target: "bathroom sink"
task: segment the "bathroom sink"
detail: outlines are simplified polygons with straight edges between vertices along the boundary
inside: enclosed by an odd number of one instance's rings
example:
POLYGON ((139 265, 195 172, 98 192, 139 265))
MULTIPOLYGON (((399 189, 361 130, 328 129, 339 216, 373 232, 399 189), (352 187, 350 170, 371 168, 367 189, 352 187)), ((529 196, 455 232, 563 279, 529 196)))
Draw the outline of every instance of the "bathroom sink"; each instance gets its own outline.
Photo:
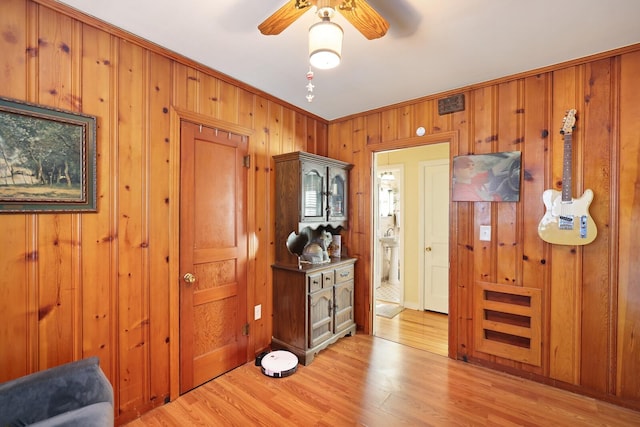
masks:
POLYGON ((397 236, 383 236, 385 237, 380 237, 380 241, 382 244, 389 245, 393 245, 397 244, 397 236))

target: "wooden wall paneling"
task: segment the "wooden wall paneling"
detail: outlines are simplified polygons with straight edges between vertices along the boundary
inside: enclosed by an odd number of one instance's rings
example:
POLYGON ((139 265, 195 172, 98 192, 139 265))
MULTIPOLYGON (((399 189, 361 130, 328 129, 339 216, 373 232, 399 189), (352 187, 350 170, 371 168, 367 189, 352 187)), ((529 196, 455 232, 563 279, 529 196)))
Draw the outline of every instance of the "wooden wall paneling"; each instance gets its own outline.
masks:
MULTIPOLYGON (((54 214, 38 215, 37 245, 38 249, 38 308, 39 370, 74 360, 74 356, 79 353, 77 337, 79 333, 77 321, 77 289, 74 285, 78 278, 74 276, 74 265, 77 260, 76 249, 80 243, 73 239, 78 217, 74 215, 54 214)), ((77 77, 72 74, 71 40, 73 27, 70 19, 53 13, 47 9, 41 8, 38 15, 39 47, 39 64, 38 73, 39 87, 38 102, 49 106, 71 110, 73 105, 72 78, 77 77)))
POLYGON ((328 149, 328 157, 336 158, 335 157, 340 150, 340 145, 344 142, 342 138, 345 138, 345 128, 348 134, 350 130, 352 135, 347 135, 348 140, 353 141, 355 140, 355 136, 353 134, 354 130, 353 130, 351 121, 343 121, 338 123, 331 127, 331 132, 329 136, 327 151, 328 149))
POLYGON ((293 151, 304 151, 320 155, 326 156, 327 150, 326 143, 324 147, 318 138, 318 130, 319 126, 318 122, 314 119, 307 116, 305 119, 306 124, 304 126, 305 133, 304 134, 304 139, 300 141, 304 144, 302 149, 293 151))
MULTIPOLYGON (((294 144, 288 150, 284 152, 307 151, 311 152, 311 148, 308 147, 309 143, 308 142, 310 138, 308 134, 307 129, 308 125, 312 125, 305 115, 299 112, 295 112, 294 115, 295 120, 294 123, 294 144)), ((314 151, 316 147, 312 147, 314 151)))
POLYGON ((216 103, 217 107, 216 117, 224 121, 232 123, 238 123, 238 119, 239 105, 238 107, 240 89, 238 87, 224 81, 219 81, 218 86, 218 91, 216 103))
POLYGON ((269 141, 265 163, 264 175, 266 187, 265 192, 268 197, 267 208, 265 212, 266 237, 269 244, 265 253, 266 257, 264 261, 264 282, 258 279, 256 283, 263 283, 263 287, 256 289, 256 304, 262 304, 262 319, 256 322, 260 327, 254 339, 261 344, 256 348, 256 352, 266 349, 270 345, 272 337, 273 289, 273 277, 271 267, 276 258, 276 250, 275 245, 281 245, 286 246, 286 242, 276 240, 275 217, 271 212, 275 212, 276 197, 275 190, 275 164, 273 156, 286 152, 286 146, 291 143, 290 138, 285 138, 285 135, 293 135, 292 129, 285 129, 285 123, 289 124, 292 114, 281 106, 270 102, 269 113, 269 141))
POLYGON ((201 105, 200 101, 201 93, 201 85, 200 79, 201 75, 199 71, 191 67, 187 67, 185 71, 186 71, 186 93, 187 95, 185 108, 190 111, 201 113, 200 109, 201 105))
POLYGON ((392 141, 397 140, 397 109, 393 108, 383 110, 380 114, 381 128, 381 142, 392 141))
POLYGON ((37 369, 33 356, 37 351, 37 334, 33 333, 33 325, 37 323, 37 317, 28 313, 37 313, 33 302, 36 297, 35 291, 30 279, 32 275, 29 271, 34 264, 36 253, 29 251, 31 245, 28 240, 29 236, 25 230, 29 230, 29 226, 32 222, 30 215, 17 214, 3 217, 2 221, 5 228, 0 236, 0 244, 3 249, 3 255, 0 259, 0 273, 3 279, 0 285, 0 311, 6 320, 0 325, 0 359, 2 363, 0 367, 0 383, 32 372, 37 369))
MULTIPOLYGON (((495 272, 495 283, 504 285, 521 287, 520 273, 521 269, 521 248, 519 243, 520 231, 518 224, 519 215, 518 202, 501 202, 492 204, 492 223, 494 227, 491 246, 491 253, 495 260, 490 261, 495 264, 492 268, 495 272)), ((495 100, 493 129, 497 130, 483 142, 493 144, 492 152, 516 151, 520 150, 520 140, 518 136, 522 126, 522 101, 521 92, 522 84, 520 80, 513 80, 495 85, 496 92, 492 96, 495 100)), ((518 349, 516 345, 508 340, 504 343, 496 341, 483 341, 489 345, 481 346, 482 342, 477 340, 479 328, 485 320, 474 315, 474 328, 476 332, 475 347, 483 347, 487 353, 497 356, 494 360, 505 366, 509 366, 522 369, 522 361, 532 364, 539 365, 540 337, 538 333, 530 335, 532 341, 526 351, 518 349), (504 358, 505 355, 514 355, 510 358, 504 358)), ((531 322, 540 322, 541 317, 538 312, 534 310, 536 314, 530 317, 531 322)), ((479 313, 479 306, 482 302, 478 298, 474 298, 475 313, 479 313)), ((540 324, 530 325, 530 330, 538 332, 542 329, 540 324)), ((540 308, 538 296, 536 297, 536 307, 540 308)))
POLYGON ((215 77, 201 73, 197 73, 198 85, 197 95, 194 100, 198 103, 197 113, 216 118, 219 118, 219 85, 220 81, 215 77))
MULTIPOLYGON (((270 147, 272 143, 278 147, 278 129, 271 129, 270 126, 274 126, 270 109, 270 103, 266 98, 256 97, 254 116, 256 133, 252 139, 253 145, 252 159, 251 160, 255 175, 255 204, 257 208, 255 212, 255 239, 257 243, 255 254, 255 268, 256 274, 254 288, 254 301, 248 304, 253 310, 253 305, 260 304, 270 307, 263 311, 266 313, 272 312, 272 301, 266 299, 270 294, 267 288, 272 281, 271 265, 275 258, 274 253, 275 249, 274 245, 279 243, 272 241, 273 237, 270 230, 274 225, 274 220, 271 216, 269 206, 275 194, 270 194, 274 191, 271 185, 269 169, 272 167, 272 163, 270 147)), ((264 329, 264 323, 259 324, 254 321, 254 329, 261 329, 253 334, 255 350, 262 349, 270 344, 271 337, 264 335, 269 332, 264 329)))
POLYGON ((620 250, 619 246, 620 240, 619 225, 620 202, 619 198, 621 161, 620 156, 620 122, 621 60, 624 54, 620 54, 611 58, 611 117, 612 125, 610 131, 610 187, 610 203, 608 216, 609 255, 609 284, 608 297, 611 304, 609 311, 609 322, 608 359, 607 363, 608 377, 607 391, 609 396, 615 396, 617 392, 617 378, 618 322, 619 270, 620 250))
MULTIPOLYGON (((439 114, 437 100, 432 100, 429 104, 431 107, 431 120, 432 124, 431 126, 433 133, 445 132, 451 130, 452 126, 452 121, 455 114, 453 113, 449 113, 441 115, 439 114)), ((413 134, 415 136, 415 128, 413 134)))
MULTIPOLYGON (((341 231, 343 250, 347 255, 358 259, 354 266, 356 278, 364 277, 366 261, 362 258, 365 254, 363 249, 365 244, 363 240, 369 233, 368 225, 370 220, 365 215, 363 208, 363 194, 359 191, 365 191, 367 187, 363 184, 364 172, 363 168, 354 168, 349 171, 348 195, 349 199, 349 228, 341 231)), ((357 120, 348 120, 339 122, 329 128, 328 133, 327 155, 332 158, 348 162, 352 164, 357 160, 364 160, 359 157, 366 148, 366 132, 364 128, 365 118, 357 120)), ((361 328, 365 329, 368 324, 367 317, 369 301, 368 293, 364 286, 357 286, 362 282, 357 278, 354 290, 354 315, 356 324, 361 328)))
MULTIPOLYGON (((452 243, 452 259, 450 263, 450 290, 454 287, 456 298, 449 304, 453 311, 450 315, 454 320, 450 324, 456 327, 449 327, 449 338, 454 344, 448 347, 457 349, 454 357, 466 360, 472 353, 473 333, 473 258, 474 254, 473 239, 474 222, 473 217, 473 202, 457 202, 450 205, 451 234, 450 239, 452 243)), ((456 125, 455 130, 458 135, 457 144, 451 144, 450 149, 451 162, 456 155, 465 155, 473 152, 473 139, 469 124, 473 116, 471 110, 474 103, 470 92, 465 94, 466 104, 464 111, 453 113, 456 125)))
MULTIPOLYGON (((163 369, 165 343, 159 342, 167 321, 158 317, 165 311, 167 282, 153 283, 163 275, 164 237, 152 237, 159 230, 165 231, 164 175, 162 134, 166 130, 161 103, 197 114, 208 104, 203 87, 215 82, 216 109, 204 114, 256 129, 250 150, 271 154, 268 137, 269 123, 265 97, 182 58, 148 46, 134 38, 42 0, 5 0, 0 18, 3 79, 0 95, 98 115, 98 170, 99 212, 94 214, 3 215, 0 236, 2 247, 0 301, 5 327, 0 328, 0 341, 11 340, 10 350, 2 346, 2 362, 0 378, 7 379, 83 355, 98 353, 107 360, 102 365, 116 388, 118 414, 135 414, 161 395, 166 379, 153 371, 163 369), (50 283, 60 283, 60 297, 53 292, 50 283)), ((636 183, 640 160, 638 110, 640 55, 637 47, 625 49, 619 58, 607 54, 534 73, 464 89, 467 110, 445 116, 437 115, 435 96, 354 116, 343 122, 344 131, 295 109, 295 130, 290 130, 285 117, 280 123, 279 150, 285 150, 287 132, 295 133, 295 142, 304 150, 339 158, 347 155, 355 165, 350 193, 353 209, 345 245, 358 257, 356 293, 358 325, 369 331, 370 221, 371 145, 412 137, 417 126, 425 126, 428 136, 441 134, 447 125, 457 133, 460 141, 451 147, 452 155, 495 151, 506 143, 500 117, 512 114, 513 90, 508 82, 521 79, 524 110, 523 184, 514 233, 522 247, 521 284, 542 290, 544 351, 541 371, 546 380, 577 384, 577 390, 600 394, 608 388, 617 402, 640 408, 639 350, 634 334, 640 326, 639 292, 634 285, 640 274, 637 259, 640 216, 636 183), (540 197, 544 188, 559 188, 562 147, 558 128, 567 108, 578 107, 575 160, 574 195, 589 187, 597 189, 592 211, 603 235, 587 248, 567 248, 548 245, 537 238, 537 224, 544 211, 540 197)), ((494 282, 512 267, 501 267, 506 247, 492 247, 487 259, 476 244, 477 226, 488 217, 498 231, 491 245, 499 245, 512 230, 501 225, 512 214, 501 207, 486 209, 480 204, 456 203, 452 210, 454 278, 455 348, 459 358, 473 353, 473 301, 468 291, 476 274, 488 272, 494 282)), ((264 252, 263 230, 269 226, 268 202, 259 189, 273 190, 264 173, 251 169, 255 196, 248 201, 256 232, 253 255, 256 296, 260 275, 270 274, 268 250, 264 252)), ((495 362, 522 372, 528 369, 496 357, 495 362)), ((286 114, 292 110, 271 98, 286 114)))
POLYGON ((340 160, 354 164, 353 159, 353 154, 359 150, 354 150, 354 145, 357 146, 359 145, 353 141, 353 137, 354 131, 353 124, 350 120, 349 122, 344 122, 343 125, 338 126, 338 140, 330 142, 328 146, 331 153, 331 157, 340 160))
POLYGON ((328 127, 327 123, 316 119, 309 118, 309 120, 313 120, 314 124, 315 131, 314 135, 315 135, 314 139, 315 147, 315 153, 319 155, 328 156, 328 127))
POLYGON ((546 154, 551 141, 551 133, 555 127, 550 125, 548 117, 549 113, 548 96, 550 89, 550 74, 542 74, 524 79, 524 122, 521 171, 522 175, 520 201, 523 211, 531 214, 524 215, 522 226, 523 255, 522 278, 523 286, 543 288, 548 271, 545 251, 547 247, 537 234, 538 223, 546 211, 542 199, 542 194, 549 185, 545 171, 546 154), (541 93, 545 96, 534 96, 541 93))
POLYGON ((24 76, 27 87, 27 93, 25 98, 27 101, 38 102, 39 81, 38 77, 39 57, 39 44, 38 14, 40 9, 39 5, 27 0, 23 0, 26 5, 25 11, 26 13, 26 28, 27 47, 24 51, 26 55, 21 58, 17 61, 18 64, 22 63, 22 58, 24 58, 27 66, 26 72, 24 76))
MULTIPOLYGON (((352 255, 358 259, 355 265, 356 282, 354 292, 356 302, 355 317, 357 325, 361 325, 365 333, 371 333, 373 329, 371 324, 372 320, 373 289, 368 284, 374 283, 371 269, 372 259, 373 233, 371 197, 373 177, 372 173, 373 169, 371 165, 373 158, 372 154, 366 147, 366 135, 362 132, 354 132, 359 137, 352 141, 351 149, 353 153, 350 161, 354 166, 350 172, 349 201, 352 211, 349 221, 350 230, 345 243, 348 255, 352 255), (352 177, 355 177, 356 186, 351 184, 352 177), (358 305, 362 311, 358 316, 358 305), (366 286, 358 286, 358 284, 367 284, 366 286)), ((353 130, 362 129, 363 119, 356 119, 353 124, 353 130)))
POLYGON ((365 115, 365 125, 364 129, 367 136, 366 145, 377 144, 382 142, 382 126, 381 115, 378 111, 377 113, 373 113, 365 115))
MULTIPOLYGON (((280 153, 284 153, 296 151, 301 151, 293 149, 296 145, 296 114, 294 111, 283 109, 281 120, 281 138, 280 153)), ((275 181, 273 170, 269 171, 272 175, 271 182, 274 185, 275 181)))
MULTIPOLYGON (((474 255, 474 281, 479 280, 487 282, 495 282, 495 235, 496 225, 494 221, 493 205, 489 202, 474 202, 474 219, 473 241, 474 255), (492 241, 479 241, 480 225, 487 225, 492 226, 492 241)), ((497 138, 495 134, 495 123, 496 93, 494 88, 483 88, 473 91, 474 102, 473 107, 472 124, 474 137, 473 154, 479 155, 494 152, 494 142, 497 138)))
POLYGON ((322 155, 326 155, 328 149, 325 144, 321 144, 318 138, 317 128, 318 124, 317 121, 310 117, 306 117, 305 136, 303 142, 305 148, 300 151, 305 151, 316 154, 322 155))
MULTIPOLYGON (((363 188, 361 184, 363 178, 360 170, 355 170, 353 167, 349 172, 348 192, 349 218, 349 229, 341 231, 343 251, 346 251, 347 255, 357 257, 361 256, 356 248, 361 248, 360 244, 364 227, 365 227, 361 202, 362 200, 361 195, 354 192, 355 188, 363 188)), ((357 132, 351 120, 341 122, 332 128, 331 134, 328 136, 327 153, 328 157, 354 164, 354 155, 359 154, 358 147, 364 146, 364 141, 358 139, 357 136, 362 136, 362 132, 357 132)), ((360 265, 356 261, 355 267, 356 275, 361 273, 359 269, 360 265)), ((356 306, 359 303, 356 296, 356 306)), ((364 306, 364 301, 360 301, 364 306)))
MULTIPOLYGON (((473 233, 472 237, 473 257, 473 274, 468 283, 475 288, 477 281, 495 283, 496 278, 495 235, 496 228, 494 208, 492 202, 473 202, 473 233), (492 234, 491 241, 480 241, 479 234, 481 224, 492 226, 492 234)), ((495 132, 496 132, 495 124, 496 92, 494 87, 475 89, 472 95, 474 99, 472 114, 472 132, 474 136, 473 147, 473 153, 477 155, 490 153, 494 151, 495 132)), ((473 292, 467 296, 472 299, 471 307, 475 307, 470 314, 474 324, 481 319, 474 319, 473 313, 478 302, 473 297, 473 292)), ((485 354, 474 351, 474 357, 487 358, 485 354)), ((473 347, 475 351, 476 345, 474 340, 473 347)))
POLYGON ((582 333, 579 352, 581 360, 580 384, 602 393, 607 393, 609 381, 609 368, 613 356, 609 353, 611 337, 610 258, 610 249, 611 245, 609 228, 612 185, 611 184, 612 116, 612 59, 604 59, 586 64, 584 84, 585 101, 582 116, 583 142, 583 172, 584 180, 583 189, 590 188, 594 193, 594 199, 590 208, 590 213, 597 225, 598 233, 596 240, 583 248, 584 259, 582 271, 582 311, 589 315, 582 315, 580 329, 590 333, 582 333))
POLYGON ((148 176, 148 226, 149 288, 149 357, 150 386, 149 403, 156 405, 162 404, 169 393, 170 382, 169 351, 170 336, 169 321, 170 302, 169 297, 170 276, 169 271, 169 233, 170 213, 169 209, 170 167, 170 112, 172 88, 171 62, 166 58, 150 52, 148 72, 148 123, 153 125, 148 126, 148 147, 147 161, 149 165, 148 176))
POLYGON ((405 105, 397 108, 397 139, 405 139, 415 135, 415 130, 412 126, 413 118, 413 109, 411 105, 405 105))
MULTIPOLYGON (((513 285, 522 286, 520 274, 521 268, 521 250, 518 218, 520 219, 518 202, 503 202, 496 205, 496 255, 498 261, 496 267, 496 283, 507 285, 513 285)), ((523 99, 521 95, 522 83, 519 79, 511 82, 501 83, 498 88, 497 135, 496 152, 522 151, 520 146, 523 116, 522 111, 522 103, 523 99)))
POLYGON ((3 36, 0 40, 2 51, 0 58, 0 65, 4 71, 2 83, 0 87, 0 96, 24 99, 28 98, 29 78, 34 78, 29 66, 33 61, 28 60, 37 54, 37 43, 32 44, 32 40, 37 40, 37 35, 34 36, 34 26, 29 25, 28 11, 32 5, 24 0, 8 0, 3 3, 3 12, 0 16, 0 26, 3 36))
POLYGON ((119 382, 118 386, 120 402, 119 412, 136 411, 148 401, 149 367, 149 342, 148 330, 149 318, 148 233, 147 224, 149 220, 148 204, 148 134, 147 119, 148 63, 146 51, 135 45, 122 41, 120 45, 120 53, 118 67, 118 163, 117 167, 118 229, 118 282, 119 348, 119 382))
POLYGON ((89 111, 97 117, 96 142, 96 180, 97 212, 93 214, 83 214, 82 219, 82 252, 81 256, 82 270, 82 357, 99 356, 100 365, 112 384, 116 384, 116 346, 112 345, 116 336, 116 304, 113 284, 117 282, 117 272, 115 268, 117 257, 117 238, 114 225, 116 214, 112 201, 115 193, 113 185, 115 174, 113 167, 114 158, 113 105, 112 93, 117 67, 113 38, 109 34, 85 25, 82 31, 83 36, 82 47, 82 101, 83 111, 89 111))
MULTIPOLYGON (((94 214, 14 215, 3 217, 2 225, 16 230, 16 234, 2 232, 2 242, 15 249, 14 257, 7 256, 15 283, 25 283, 18 295, 2 283, 2 296, 7 295, 21 321, 11 321, 13 341, 19 335, 20 345, 5 346, 13 351, 5 360, 20 359, 15 370, 2 369, 0 374, 8 379, 72 359, 95 354, 100 356, 103 368, 115 387, 117 413, 122 419, 156 403, 168 391, 168 304, 170 279, 167 271, 168 239, 166 231, 169 214, 167 159, 170 145, 167 114, 172 107, 196 113, 213 103, 217 109, 206 110, 206 115, 254 128, 255 95, 241 85, 220 80, 200 67, 163 52, 156 54, 137 40, 101 24, 82 24, 83 17, 58 6, 47 7, 46 1, 11 0, 4 3, 1 17, 4 79, 0 94, 98 116, 98 212, 94 214), (206 84, 213 84, 215 93, 207 100, 206 84)), ((292 143, 305 145, 308 140, 315 151, 326 151, 327 123, 301 113, 300 118, 305 124, 304 137, 292 143)), ((248 203, 252 212, 265 212, 253 192, 248 203)), ((283 116, 293 114, 294 110, 270 99, 283 116)), ((267 268, 255 270, 253 276, 263 277, 267 268)), ((257 254, 262 263, 268 266, 268 255, 257 254)), ((270 228, 263 219, 263 231, 270 228)))
POLYGON ((431 112, 433 111, 431 105, 433 101, 424 100, 412 104, 413 120, 412 131, 411 135, 413 136, 415 131, 418 127, 424 127, 426 132, 425 135, 430 135, 434 133, 433 127, 431 122, 432 116, 431 112))
MULTIPOLYGON (((34 224, 34 215, 22 214, 2 215, 3 231, 0 235, 0 245, 3 255, 0 259, 0 273, 3 279, 0 283, 0 311, 6 321, 0 322, 0 363, 0 383, 37 370, 37 329, 37 315, 35 280, 33 280, 37 257, 30 234, 34 224)), ((27 98, 29 70, 24 53, 32 51, 28 47, 29 36, 27 22, 27 4, 22 0, 10 0, 0 17, 0 32, 3 36, 0 40, 0 68, 5 71, 0 89, 0 96, 21 99, 27 98)))
POLYGON ((173 107, 179 108, 183 110, 187 111, 189 106, 188 97, 189 93, 188 89, 189 75, 188 77, 189 68, 185 65, 174 61, 172 64, 172 70, 173 80, 172 84, 173 92, 172 97, 173 107))
MULTIPOLYGON (((247 311, 251 312, 256 301, 256 284, 259 273, 257 269, 257 253, 260 242, 257 240, 255 232, 257 229, 257 215, 252 214, 258 210, 256 207, 256 171, 254 166, 256 157, 254 151, 256 137, 253 131, 249 137, 248 151, 247 154, 250 158, 250 166, 247 171, 246 211, 247 251, 247 290, 246 294, 247 302, 247 311)), ((254 95, 247 96, 245 91, 239 91, 239 121, 251 119, 251 127, 253 124, 253 117, 254 95), (250 115, 243 114, 251 107, 250 115)), ((261 347, 257 342, 255 334, 252 334, 250 329, 247 345, 247 356, 248 360, 261 347)), ((266 322, 268 330, 272 331, 272 324, 271 320, 272 312, 272 305, 271 301, 267 301, 263 306, 263 319, 265 315, 267 318, 262 322, 266 322)), ((248 313, 248 320, 252 326, 251 319, 253 319, 252 313, 248 313)), ((245 126, 245 130, 253 128, 245 126)))
MULTIPOLYGON (((72 251, 72 279, 70 285, 73 290, 73 309, 72 327, 76 329, 73 335, 73 342, 72 347, 74 352, 73 356, 74 360, 82 358, 83 354, 82 347, 82 322, 83 318, 82 293, 83 286, 82 275, 82 214, 75 213, 71 215, 72 229, 71 233, 72 251)), ((72 29, 70 42, 70 46, 78 46, 78 48, 71 49, 71 59, 72 69, 70 110, 82 112, 82 28, 82 24, 76 20, 72 20, 72 29)))
POLYGON ((619 198, 619 211, 616 219, 619 223, 619 247, 617 317, 618 322, 617 337, 617 350, 615 368, 617 378, 616 394, 625 400, 635 402, 637 407, 640 398, 640 378, 638 371, 640 364, 640 348, 636 331, 640 330, 640 288, 637 281, 640 276, 640 263, 638 257, 640 250, 640 191, 638 184, 640 177, 640 104, 640 87, 637 82, 640 71, 640 51, 623 55, 620 60, 619 91, 620 148, 619 155, 619 188, 617 194, 619 198))
POLYGON ((313 122, 314 129, 313 131, 315 151, 315 154, 321 155, 329 157, 328 126, 326 122, 322 121, 309 117, 308 120, 313 122))
MULTIPOLYGON (((254 119, 253 115, 254 111, 255 95, 247 90, 239 90, 237 95, 238 99, 238 103, 237 122, 242 127, 250 129, 254 129, 254 119)), ((251 151, 251 148, 248 149, 251 151)))
POLYGON ((72 83, 72 36, 73 20, 63 15, 57 14, 46 8, 41 7, 38 11, 37 29, 38 33, 38 68, 37 72, 38 86, 38 103, 62 109, 72 110, 74 105, 73 100, 74 95, 71 91, 72 83))
MULTIPOLYGON (((347 255, 356 257, 360 260, 364 256, 369 254, 369 250, 362 251, 363 239, 367 237, 370 232, 370 217, 366 214, 367 210, 363 207, 364 193, 369 191, 370 183, 370 170, 364 170, 353 167, 349 172, 348 194, 349 216, 349 229, 341 231, 343 249, 347 255), (361 189, 357 193, 355 189, 361 189)), ((361 161, 367 161, 363 157, 366 153, 364 136, 359 125, 364 122, 360 120, 355 122, 351 121, 342 122, 335 127, 335 132, 329 137, 328 150, 329 157, 347 162, 353 165, 358 164, 362 165, 361 161)), ((357 261, 354 267, 356 274, 366 274, 361 270, 364 264, 357 261)), ((361 303, 366 306, 365 299, 361 303)))
POLYGON ((542 335, 542 359, 541 373, 548 369, 549 345, 549 314, 548 310, 550 298, 549 289, 548 246, 538 235, 537 230, 539 222, 544 214, 545 209, 542 199, 542 193, 549 185, 546 179, 545 167, 547 155, 547 147, 551 138, 549 134, 549 121, 550 75, 546 73, 523 79, 523 140, 521 146, 522 150, 520 208, 522 212, 520 241, 522 246, 521 280, 522 286, 541 289, 542 295, 541 321, 542 335))
MULTIPOLYGON (((457 298, 449 302, 454 311, 449 316, 454 319, 450 323, 456 331, 455 344, 457 358, 466 359, 472 350, 473 336, 473 257, 474 253, 473 242, 473 202, 458 202, 452 204, 451 223, 452 241, 454 241, 454 251, 450 265, 450 279, 456 289, 457 298)), ((452 338, 451 331, 448 337, 452 338)))
MULTIPOLYGON (((579 347, 580 329, 579 313, 580 307, 580 280, 579 275, 582 250, 580 247, 561 245, 550 245, 551 260, 550 329, 550 374, 552 378, 574 384, 579 383, 579 360, 577 353, 579 347)), ((581 98, 578 94, 578 87, 582 87, 582 75, 580 67, 571 67, 553 72, 553 88, 551 134, 551 154, 552 188, 560 191, 562 187, 563 153, 563 136, 559 132, 564 117, 569 109, 576 108, 578 117, 572 136, 573 146, 573 197, 578 197, 578 193, 582 187, 577 166, 580 162, 581 151, 579 147, 582 143, 584 131, 582 104, 577 105, 581 98)))

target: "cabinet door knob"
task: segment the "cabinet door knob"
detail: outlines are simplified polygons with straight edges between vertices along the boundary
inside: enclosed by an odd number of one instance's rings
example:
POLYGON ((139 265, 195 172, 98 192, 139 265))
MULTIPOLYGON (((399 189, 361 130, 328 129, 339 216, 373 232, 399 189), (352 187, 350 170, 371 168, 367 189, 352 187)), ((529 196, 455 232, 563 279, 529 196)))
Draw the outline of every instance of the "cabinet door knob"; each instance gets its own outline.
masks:
POLYGON ((432 250, 432 249, 430 246, 425 248, 426 252, 431 252, 432 250))
POLYGON ((188 284, 192 284, 196 281, 196 277, 194 274, 190 273, 186 273, 183 277, 183 280, 188 284))

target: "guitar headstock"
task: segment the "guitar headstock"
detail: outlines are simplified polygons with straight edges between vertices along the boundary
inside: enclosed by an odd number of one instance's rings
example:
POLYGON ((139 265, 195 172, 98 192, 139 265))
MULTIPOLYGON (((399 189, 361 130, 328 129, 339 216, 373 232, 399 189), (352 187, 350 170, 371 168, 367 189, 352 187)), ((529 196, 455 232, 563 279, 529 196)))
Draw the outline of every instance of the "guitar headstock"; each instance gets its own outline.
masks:
POLYGON ((563 125, 561 129, 560 133, 566 135, 570 135, 575 127, 575 123, 576 119, 575 117, 576 113, 576 109, 571 109, 567 111, 567 113, 563 119, 563 125))

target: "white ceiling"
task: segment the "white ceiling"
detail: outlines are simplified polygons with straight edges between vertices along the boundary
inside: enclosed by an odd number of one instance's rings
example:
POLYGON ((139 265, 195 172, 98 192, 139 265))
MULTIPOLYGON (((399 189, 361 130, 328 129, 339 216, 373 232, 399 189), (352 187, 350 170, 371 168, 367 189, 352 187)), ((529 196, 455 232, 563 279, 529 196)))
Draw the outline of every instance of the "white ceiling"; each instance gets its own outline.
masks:
POLYGON ((75 8, 205 65, 325 119, 330 120, 388 105, 538 68, 640 42, 640 0, 367 0, 391 25, 386 37, 368 41, 338 13, 334 20, 344 28, 343 63, 334 70, 314 70, 315 99, 310 103, 306 100, 308 63, 307 40, 308 27, 319 19, 312 11, 308 11, 278 36, 263 36, 256 26, 283 5, 287 0, 58 0, 75 8))

